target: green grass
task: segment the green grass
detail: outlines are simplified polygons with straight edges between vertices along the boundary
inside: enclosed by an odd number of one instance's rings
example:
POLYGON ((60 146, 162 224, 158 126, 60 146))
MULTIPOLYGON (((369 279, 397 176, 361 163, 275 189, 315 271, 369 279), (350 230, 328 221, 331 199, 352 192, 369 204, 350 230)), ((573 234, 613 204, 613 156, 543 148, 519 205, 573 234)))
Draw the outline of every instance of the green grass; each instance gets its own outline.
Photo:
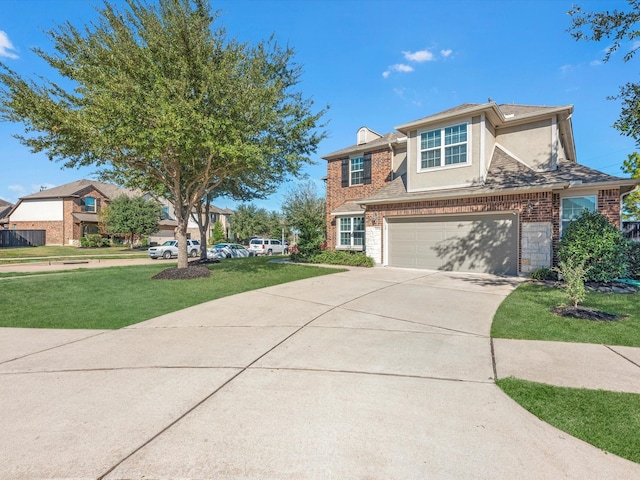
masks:
POLYGON ((491 335, 495 338, 503 338, 576 342, 640 347, 640 293, 632 294, 608 294, 589 292, 585 301, 584 306, 622 315, 628 314, 628 318, 613 322, 599 322, 561 317, 551 313, 550 308, 567 302, 561 290, 531 283, 523 283, 507 297, 497 310, 492 324, 491 335))
POLYGON ((5 279, 0 281, 0 303, 2 310, 0 317, 0 327, 104 329, 116 329, 210 300, 250 290, 345 270, 312 266, 269 263, 270 258, 259 257, 226 261, 210 266, 212 273, 209 278, 182 280, 152 280, 151 277, 164 269, 175 266, 175 263, 160 262, 156 265, 69 270, 50 275, 5 279))
POLYGON ((640 464, 640 394, 626 393, 559 387, 512 378, 506 378, 497 381, 498 386, 508 395, 530 412, 546 422, 597 447, 640 464))
POLYGON ((134 258, 139 257, 143 258, 147 256, 147 249, 137 249, 131 250, 125 247, 84 248, 80 248, 71 246, 43 246, 39 247, 0 248, 0 264, 6 263, 46 261, 57 261, 77 257, 86 259, 91 258, 134 258))

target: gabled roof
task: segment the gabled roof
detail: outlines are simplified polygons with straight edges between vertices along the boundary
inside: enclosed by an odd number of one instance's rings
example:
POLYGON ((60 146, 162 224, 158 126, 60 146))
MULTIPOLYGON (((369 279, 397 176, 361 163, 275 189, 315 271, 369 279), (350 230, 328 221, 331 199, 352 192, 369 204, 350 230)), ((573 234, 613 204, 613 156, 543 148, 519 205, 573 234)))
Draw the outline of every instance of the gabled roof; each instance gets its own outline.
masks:
POLYGON ((137 194, 131 190, 120 187, 116 185, 91 180, 84 179, 37 192, 20 198, 23 200, 61 198, 80 196, 85 189, 93 187, 106 197, 112 199, 121 195, 136 196, 137 194))
POLYGON ((399 177, 380 189, 373 195, 356 202, 363 205, 404 202, 448 198, 455 198, 532 191, 557 190, 581 187, 595 187, 599 188, 614 187, 626 187, 630 190, 640 183, 640 180, 617 177, 568 161, 559 163, 558 168, 553 171, 537 172, 513 158, 498 146, 496 146, 487 175, 485 182, 474 186, 452 189, 447 189, 413 192, 407 192, 406 175, 399 177))
POLYGON ((374 151, 374 150, 386 147, 391 143, 398 143, 405 136, 397 132, 392 132, 384 135, 382 137, 360 145, 353 145, 325 155, 321 158, 327 160, 344 157, 357 152, 361 152, 374 151))
POLYGON ((360 204, 359 201, 346 201, 338 207, 331 212, 330 211, 331 215, 337 215, 358 214, 364 214, 365 210, 360 204))
POLYGON ((13 206, 10 202, 0 199, 0 221, 3 221, 4 218, 9 212, 13 206))

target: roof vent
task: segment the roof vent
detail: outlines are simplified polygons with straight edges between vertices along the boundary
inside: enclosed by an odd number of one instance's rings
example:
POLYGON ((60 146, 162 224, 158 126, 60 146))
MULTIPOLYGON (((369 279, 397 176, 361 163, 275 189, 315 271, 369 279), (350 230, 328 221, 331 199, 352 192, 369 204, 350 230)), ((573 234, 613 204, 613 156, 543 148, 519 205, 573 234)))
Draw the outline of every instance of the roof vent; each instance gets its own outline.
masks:
POLYGON ((504 115, 506 119, 512 118, 516 115, 513 113, 509 114, 504 115))

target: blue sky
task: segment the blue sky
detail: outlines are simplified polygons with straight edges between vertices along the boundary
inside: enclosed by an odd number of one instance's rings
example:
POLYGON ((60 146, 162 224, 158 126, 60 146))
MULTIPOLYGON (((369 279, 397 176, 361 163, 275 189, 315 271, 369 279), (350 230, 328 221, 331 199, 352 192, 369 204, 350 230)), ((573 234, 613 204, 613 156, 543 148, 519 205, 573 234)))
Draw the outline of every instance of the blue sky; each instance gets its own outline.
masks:
MULTIPOLYGON (((621 84, 637 80, 637 59, 625 64, 620 60, 624 51, 616 53, 606 65, 601 62, 607 43, 577 42, 566 32, 571 20, 566 13, 574 3, 589 11, 627 9, 627 1, 609 0, 590 1, 570 0, 408 0, 404 1, 370 0, 212 0, 213 9, 222 10, 220 21, 231 38, 252 43, 273 35, 279 42, 293 47, 304 72, 299 89, 319 107, 330 106, 326 116, 328 137, 321 143, 305 173, 322 187, 327 163, 320 156, 355 143, 356 130, 364 125, 382 134, 393 131, 395 126, 465 103, 485 103, 489 97, 497 102, 536 105, 574 105, 573 124, 578 162, 613 175, 622 175, 620 167, 627 155, 635 150, 635 143, 612 128, 620 110, 620 103, 606 98, 617 93, 621 84)), ((0 61, 26 77, 51 76, 52 72, 30 49, 34 47, 52 50, 44 31, 68 21, 79 27, 96 18, 95 8, 104 4, 99 0, 3 0, 0 9, 0 61)), ((21 124, 0 123, 0 198, 12 202, 27 194, 83 178, 91 178, 95 168, 65 169, 42 154, 34 155, 11 136, 22 131, 21 124)), ((283 195, 297 180, 285 183, 278 193, 256 204, 269 210, 280 210, 283 195)), ((229 199, 217 199, 217 206, 234 208, 236 204, 229 199)))

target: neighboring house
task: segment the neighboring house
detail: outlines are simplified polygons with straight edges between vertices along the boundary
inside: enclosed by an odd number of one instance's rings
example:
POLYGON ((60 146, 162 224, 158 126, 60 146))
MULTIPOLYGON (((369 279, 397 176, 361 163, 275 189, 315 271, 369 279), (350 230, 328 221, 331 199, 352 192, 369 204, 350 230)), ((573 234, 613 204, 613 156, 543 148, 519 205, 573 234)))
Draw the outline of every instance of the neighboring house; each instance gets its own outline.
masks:
POLYGON ((7 224, 8 220, 6 217, 13 206, 14 205, 2 199, 0 199, 0 228, 8 228, 7 224))
POLYGON ((84 179, 39 192, 20 198, 7 215, 7 222, 6 227, 16 230, 46 230, 46 245, 79 245, 80 238, 88 234, 98 233, 98 211, 112 199, 124 194, 133 195, 132 191, 110 184, 84 179))
POLYGON ((621 196, 634 189, 640 181, 615 177, 577 164, 571 120, 573 106, 546 107, 519 105, 498 105, 492 101, 484 104, 466 104, 396 127, 396 132, 381 135, 365 127, 357 131, 357 144, 323 156, 327 161, 327 242, 331 249, 364 250, 379 264, 391 266, 505 274, 525 274, 541 267, 552 267, 563 228, 584 209, 601 211, 619 229, 621 196))
MULTIPOLYGON (((159 231, 149 237, 150 244, 161 244, 168 240, 175 239, 175 230, 177 227, 177 220, 176 220, 173 206, 165 199, 158 199, 162 206, 162 214, 159 231)), ((206 237, 208 242, 212 234, 215 222, 220 221, 226 234, 226 238, 230 238, 230 216, 234 213, 230 210, 226 209, 221 209, 211 204, 209 214, 209 227, 206 237)), ((187 230, 187 237, 199 240, 200 234, 198 225, 194 217, 190 216, 188 221, 187 230)))

